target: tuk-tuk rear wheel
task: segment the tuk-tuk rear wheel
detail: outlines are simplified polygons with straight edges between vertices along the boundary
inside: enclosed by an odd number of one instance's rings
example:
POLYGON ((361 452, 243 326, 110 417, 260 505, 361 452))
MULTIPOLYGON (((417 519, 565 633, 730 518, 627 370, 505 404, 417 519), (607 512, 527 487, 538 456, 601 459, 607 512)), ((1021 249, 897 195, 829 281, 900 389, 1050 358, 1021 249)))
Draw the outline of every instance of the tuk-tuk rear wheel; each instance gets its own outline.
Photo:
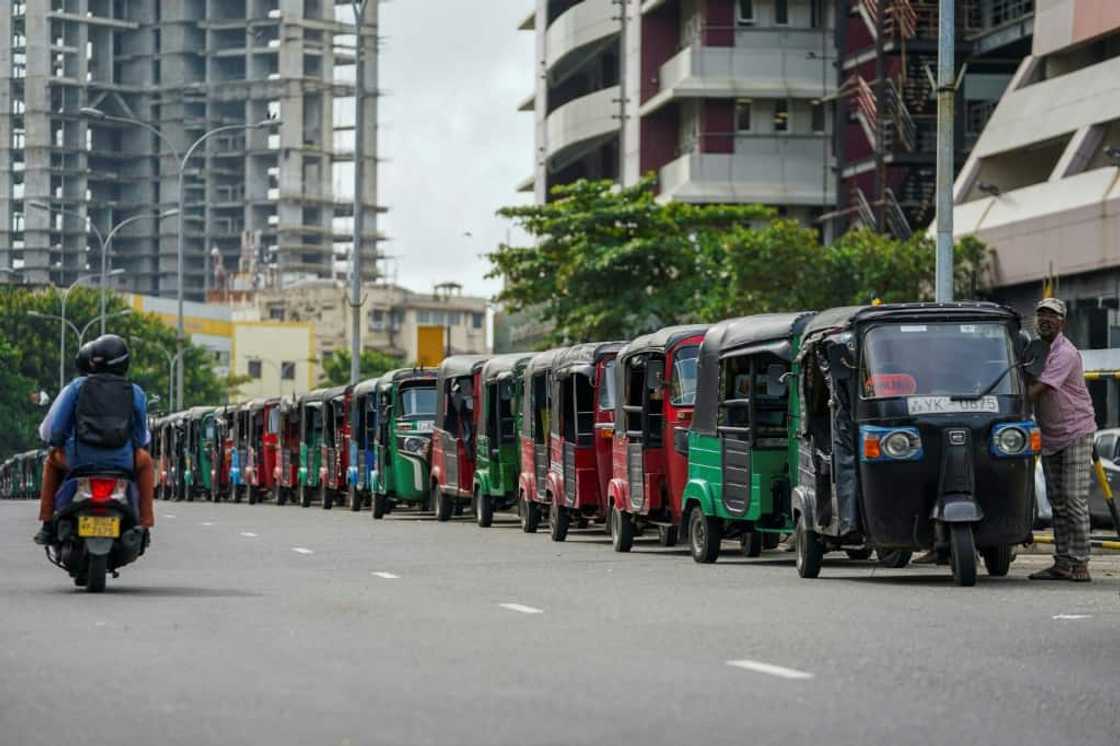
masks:
POLYGON ((630 514, 616 509, 612 509, 611 517, 612 523, 612 546, 615 552, 625 553, 631 550, 636 531, 634 519, 630 514))
POLYGON ((454 506, 451 498, 442 492, 438 483, 433 484, 432 504, 433 502, 436 520, 440 522, 448 522, 452 516, 454 506))
POLYGON ((478 526, 484 528, 490 527, 493 521, 494 505, 492 497, 479 490, 476 494, 475 504, 476 520, 478 526))
POLYGON ((541 517, 539 504, 530 500, 525 500, 522 505, 521 518, 522 530, 526 533, 535 533, 539 527, 541 517))
POLYGON ((388 500, 387 495, 374 492, 372 500, 372 515, 375 520, 379 520, 383 518, 387 511, 386 510, 388 500))
POLYGON ((802 514, 798 520, 796 532, 796 568, 800 577, 810 579, 818 577, 821 569, 824 553, 824 547, 817 533, 807 528, 805 516, 802 514))
POLYGON ((570 525, 571 514, 569 510, 554 504, 550 511, 550 537, 555 542, 561 542, 565 541, 570 525))
POLYGON ((760 556, 763 550, 763 534, 755 531, 750 531, 741 535, 740 540, 741 551, 744 556, 750 558, 756 558, 760 556))
POLYGON ((298 496, 301 507, 308 508, 311 506, 311 499, 305 484, 301 483, 298 488, 298 496))
POLYGON ((660 547, 675 547, 679 540, 679 529, 675 526, 658 526, 658 538, 660 547))
POLYGON ((362 509, 364 500, 361 494, 357 490, 355 486, 351 485, 348 490, 348 499, 350 510, 353 512, 358 512, 362 509))
POLYGON ((257 489, 250 485, 245 487, 246 491, 247 500, 248 504, 253 505, 257 504, 259 500, 257 489))
POLYGON ((331 510, 333 506, 333 492, 327 489, 325 481, 320 481, 320 486, 319 495, 323 510, 331 510))
POLYGON ((274 497, 275 503, 279 506, 285 505, 287 501, 287 496, 284 488, 277 482, 274 487, 274 497))
POLYGON ((988 575, 994 577, 1003 577, 1008 574, 1013 557, 1013 547, 1006 545, 1001 546, 987 547, 980 550, 988 575))
POLYGON ((722 538, 722 527, 718 519, 707 516, 699 505, 694 505, 689 515, 689 542, 691 555, 696 562, 706 564, 714 563, 718 559, 722 538))
POLYGON ((950 553, 953 578, 959 586, 968 587, 975 585, 976 579, 976 551, 971 524, 951 524, 950 529, 950 553))

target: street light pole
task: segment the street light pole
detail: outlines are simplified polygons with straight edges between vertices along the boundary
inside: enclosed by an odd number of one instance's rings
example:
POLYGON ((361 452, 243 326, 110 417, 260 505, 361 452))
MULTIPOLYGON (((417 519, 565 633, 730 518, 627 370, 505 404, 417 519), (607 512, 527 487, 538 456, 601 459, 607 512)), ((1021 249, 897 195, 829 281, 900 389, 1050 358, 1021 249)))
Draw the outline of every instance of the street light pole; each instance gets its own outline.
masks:
MULTIPOLYGON (((85 281, 98 277, 98 274, 87 274, 78 277, 62 294, 61 301, 60 329, 59 348, 59 392, 65 387, 65 338, 66 324, 70 324, 71 328, 80 339, 81 335, 76 326, 66 320, 66 307, 69 294, 76 286, 85 281)), ((40 317, 49 317, 48 315, 30 311, 29 315, 40 317)), ((110 273, 111 276, 122 274, 124 270, 118 270, 110 273)))
POLYGON ((935 284, 935 297, 938 302, 951 302, 953 298, 953 220, 954 142, 955 68, 956 0, 940 0, 939 17, 938 99, 936 200, 937 206, 937 238, 935 284))
POLYGON ((141 342, 151 346, 162 352, 167 359, 168 363, 168 414, 175 412, 174 389, 174 384, 176 365, 178 356, 169 352, 161 345, 149 339, 138 337, 129 338, 131 343, 141 342))
POLYGON ((351 263, 351 322, 352 326, 350 383, 358 383, 361 368, 362 296, 362 250, 365 227, 364 192, 365 188, 365 108, 366 82, 363 33, 368 0, 351 0, 354 19, 355 49, 355 119, 354 158, 353 239, 351 263))

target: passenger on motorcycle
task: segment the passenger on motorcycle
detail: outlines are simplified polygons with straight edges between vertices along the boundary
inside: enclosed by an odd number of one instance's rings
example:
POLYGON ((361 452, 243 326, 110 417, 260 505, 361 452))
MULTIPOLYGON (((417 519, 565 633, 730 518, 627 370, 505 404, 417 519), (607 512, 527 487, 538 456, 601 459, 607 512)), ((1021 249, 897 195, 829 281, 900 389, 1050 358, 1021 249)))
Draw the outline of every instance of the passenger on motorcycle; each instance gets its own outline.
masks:
POLYGON ((140 526, 147 528, 154 526, 154 464, 146 448, 150 439, 147 423, 146 398, 141 388, 125 379, 130 359, 127 344, 117 335, 104 335, 80 348, 75 364, 80 375, 60 392, 39 428, 40 438, 52 447, 44 465, 40 502, 40 519, 44 524, 34 539, 37 544, 46 545, 54 542, 53 516, 55 495, 68 474, 77 469, 90 470, 104 469, 132 473, 138 489, 140 526))

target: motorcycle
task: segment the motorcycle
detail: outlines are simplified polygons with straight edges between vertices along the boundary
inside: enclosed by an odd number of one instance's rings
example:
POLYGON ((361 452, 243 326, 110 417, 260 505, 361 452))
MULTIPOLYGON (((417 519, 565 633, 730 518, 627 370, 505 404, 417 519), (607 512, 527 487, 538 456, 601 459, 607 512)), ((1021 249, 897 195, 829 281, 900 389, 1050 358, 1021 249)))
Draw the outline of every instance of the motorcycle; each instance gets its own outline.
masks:
POLYGON ((143 555, 150 542, 150 533, 139 525, 138 490, 128 474, 98 473, 71 477, 62 484, 56 497, 54 520, 55 541, 45 548, 48 560, 68 573, 74 580, 76 586, 85 587, 90 593, 99 593, 105 590, 107 573, 118 578, 117 570, 143 555))

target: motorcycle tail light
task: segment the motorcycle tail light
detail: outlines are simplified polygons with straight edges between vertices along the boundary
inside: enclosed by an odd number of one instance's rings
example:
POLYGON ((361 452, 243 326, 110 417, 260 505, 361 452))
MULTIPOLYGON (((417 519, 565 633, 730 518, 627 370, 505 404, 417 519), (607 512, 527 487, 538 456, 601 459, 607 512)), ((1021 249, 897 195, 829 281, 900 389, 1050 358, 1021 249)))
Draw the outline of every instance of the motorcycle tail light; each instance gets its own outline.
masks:
POLYGON ((113 496, 117 483, 117 479, 97 478, 92 478, 89 480, 90 492, 90 497, 94 503, 99 503, 108 502, 113 496))

